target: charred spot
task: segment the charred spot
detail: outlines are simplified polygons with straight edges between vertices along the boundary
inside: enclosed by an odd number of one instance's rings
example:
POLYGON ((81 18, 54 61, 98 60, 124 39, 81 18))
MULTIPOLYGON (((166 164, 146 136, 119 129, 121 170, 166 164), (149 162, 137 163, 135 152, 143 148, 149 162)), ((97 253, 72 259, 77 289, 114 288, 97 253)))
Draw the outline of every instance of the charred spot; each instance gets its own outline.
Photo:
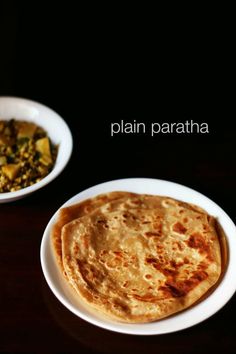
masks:
POLYGON ((171 266, 175 268, 176 266, 177 268, 177 264, 175 260, 171 260, 170 263, 171 266))
POLYGON ((159 256, 159 260, 161 263, 165 262, 165 260, 164 256, 160 254, 159 256))
POLYGON ((102 256, 108 253, 108 251, 104 249, 100 251, 100 255, 102 256))
POLYGON ((172 282, 167 282, 164 284, 166 285, 159 288, 165 292, 169 293, 172 297, 181 297, 185 295, 186 293, 186 291, 179 286, 179 284, 172 282))
POLYGON ((191 278, 192 280, 197 282, 198 283, 204 280, 208 277, 208 274, 204 271, 198 271, 196 272, 195 272, 193 276, 191 278))
POLYGON ((188 222, 188 218, 186 216, 183 220, 184 223, 187 223, 188 222))
POLYGON ((181 251, 185 248, 184 247, 180 242, 176 242, 177 244, 178 249, 181 251))
MULTIPOLYGON (((74 245, 74 249, 75 253, 78 253, 79 251, 79 247, 77 243, 74 245)), ((84 242, 85 243, 84 245, 86 248, 86 243, 84 242)), ((85 241, 84 239, 83 241, 85 241)))
POLYGON ((132 220, 135 220, 133 221, 137 220, 137 217, 133 215, 131 215, 132 220))
POLYGON ((155 265, 155 269, 156 268, 160 271, 165 275, 168 276, 176 276, 177 272, 175 269, 165 268, 159 268, 158 266, 158 269, 155 265))
POLYGON ((185 234, 187 230, 180 222, 176 222, 173 226, 173 231, 174 231, 181 234, 185 234))
POLYGON ((97 222, 98 224, 102 224, 106 223, 106 220, 104 219, 98 219, 97 222))
POLYGON ((159 237, 161 235, 160 232, 145 232, 145 236, 150 237, 159 237))
POLYGON ((179 297, 184 296, 201 282, 205 280, 208 276, 208 274, 204 271, 196 271, 189 279, 182 281, 177 282, 175 281, 167 281, 164 286, 160 287, 160 291, 161 290, 169 296, 175 297, 179 297))
POLYGON ((140 205, 142 202, 138 199, 133 199, 131 203, 136 205, 140 205))
POLYGON ((190 237, 187 243, 188 243, 188 246, 192 248, 196 248, 204 250, 207 250, 208 248, 208 247, 204 239, 200 233, 192 233, 190 237))
POLYGON ((122 257, 123 256, 121 251, 116 251, 112 252, 117 256, 115 257, 122 257))
POLYGON ((178 268, 184 265, 184 261, 181 261, 177 263, 175 260, 171 260, 170 263, 170 264, 172 267, 177 269, 178 268))
POLYGON ((115 299, 113 303, 113 307, 121 310, 124 312, 129 312, 129 307, 124 303, 117 299, 115 299))
POLYGON ((203 270, 203 272, 206 268, 207 270, 208 264, 205 262, 203 261, 199 263, 197 267, 198 270, 203 270))
POLYGON ((165 267, 163 265, 164 262, 157 262, 155 259, 155 262, 150 262, 154 268, 163 274, 167 276, 176 276, 178 272, 176 269, 173 269, 165 267))
POLYGON ((130 282, 126 281, 123 283, 123 287, 127 287, 129 283, 130 282))
POLYGON ((207 224, 203 224, 203 229, 206 233, 209 229, 209 226, 207 224))
POLYGON ((150 264, 156 264, 157 263, 157 259, 156 259, 152 257, 147 257, 146 260, 147 263, 150 264))
POLYGON ((147 279, 151 279, 152 277, 152 275, 150 274, 145 274, 145 278, 147 279))
POLYGON ((97 220, 97 224, 100 225, 101 225, 106 228, 108 228, 107 221, 106 219, 102 218, 101 218, 97 220))
POLYGON ((186 257, 184 257, 184 264, 189 264, 190 262, 188 258, 186 257))

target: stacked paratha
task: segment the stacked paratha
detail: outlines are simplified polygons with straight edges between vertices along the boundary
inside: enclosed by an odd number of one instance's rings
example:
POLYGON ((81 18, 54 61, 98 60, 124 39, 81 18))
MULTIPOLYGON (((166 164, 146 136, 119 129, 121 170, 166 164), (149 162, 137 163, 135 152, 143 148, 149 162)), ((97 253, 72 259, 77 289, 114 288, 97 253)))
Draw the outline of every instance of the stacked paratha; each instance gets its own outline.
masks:
POLYGON ((222 269, 221 248, 215 219, 209 215, 201 208, 166 197, 136 194, 125 192, 111 192, 69 207, 61 209, 56 223, 52 232, 52 240, 59 267, 80 298, 95 309, 111 318, 124 322, 134 323, 154 321, 166 317, 189 307, 202 297, 208 293, 220 277, 222 269))

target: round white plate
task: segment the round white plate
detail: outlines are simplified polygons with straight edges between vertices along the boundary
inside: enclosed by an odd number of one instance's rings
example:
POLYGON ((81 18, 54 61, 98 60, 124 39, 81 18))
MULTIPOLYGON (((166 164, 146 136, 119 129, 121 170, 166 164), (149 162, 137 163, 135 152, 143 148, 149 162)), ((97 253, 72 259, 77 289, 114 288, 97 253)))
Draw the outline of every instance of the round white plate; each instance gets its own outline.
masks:
POLYGON ((43 187, 55 179, 63 170, 66 166, 71 156, 73 145, 73 141, 71 131, 66 123, 60 115, 48 107, 40 103, 27 99, 22 98, 1 96, 0 99, 0 120, 11 120, 9 119, 22 120, 32 122, 41 127, 43 127, 54 144, 58 145, 58 152, 55 164, 51 172, 41 180, 31 186, 12 192, 0 193, 0 203, 5 203, 14 201, 21 198, 25 197, 43 187))
POLYGON ((227 214, 215 203, 207 197, 192 189, 175 183, 162 180, 139 178, 131 178, 112 181, 100 184, 90 188, 78 194, 66 202, 63 207, 68 206, 99 194, 115 191, 128 191, 133 192, 167 196, 198 205, 204 209, 210 214, 218 219, 226 235, 228 244, 229 254, 228 266, 225 275, 218 286, 211 295, 201 302, 191 308, 180 313, 165 319, 150 323, 140 324, 130 324, 120 323, 101 316, 96 312, 91 310, 81 301, 75 297, 74 292, 67 283, 57 266, 51 247, 50 236, 51 229, 57 217, 58 210, 54 215, 49 222, 44 233, 41 245, 41 262, 43 273, 50 288, 63 305, 76 315, 89 322, 100 327, 117 332, 138 335, 152 335, 168 333, 178 331, 194 325, 210 317, 226 304, 233 295, 236 289, 236 278, 235 274, 236 264, 236 228, 234 224, 227 214))

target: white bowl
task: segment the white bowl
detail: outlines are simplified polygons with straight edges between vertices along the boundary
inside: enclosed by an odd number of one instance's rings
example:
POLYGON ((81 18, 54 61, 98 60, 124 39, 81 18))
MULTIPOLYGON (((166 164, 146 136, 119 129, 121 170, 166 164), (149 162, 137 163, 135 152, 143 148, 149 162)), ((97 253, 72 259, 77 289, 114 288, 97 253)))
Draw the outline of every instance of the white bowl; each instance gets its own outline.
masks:
POLYGON ((0 120, 9 120, 13 118, 17 120, 21 120, 33 122, 45 129, 52 142, 58 146, 58 153, 56 161, 52 171, 40 181, 31 186, 12 192, 0 193, 0 203, 10 202, 24 197, 48 184, 60 174, 65 167, 69 160, 72 152, 73 141, 71 133, 65 121, 53 110, 37 102, 27 99, 12 97, 4 97, 0 97, 0 120))
POLYGON ((174 315, 152 323, 127 324, 105 318, 95 311, 87 307, 84 303, 69 286, 58 268, 51 245, 50 238, 50 234, 59 212, 56 212, 49 222, 46 228, 42 239, 41 248, 41 263, 43 272, 47 282, 53 293, 66 308, 79 317, 99 327, 113 331, 122 333, 138 335, 154 335, 168 333, 178 331, 195 325, 207 319, 223 307, 233 295, 236 290, 236 278, 235 274, 236 264, 236 227, 229 217, 218 205, 208 198, 200 193, 194 190, 179 184, 163 180, 140 178, 131 178, 112 181, 100 184, 90 188, 78 194, 66 202, 63 207, 78 203, 84 200, 95 196, 99 194, 114 191, 126 191, 138 193, 152 194, 168 196, 186 202, 195 204, 205 209, 208 213, 217 218, 225 233, 227 241, 229 256, 227 268, 223 278, 215 290, 205 299, 192 307, 174 315))

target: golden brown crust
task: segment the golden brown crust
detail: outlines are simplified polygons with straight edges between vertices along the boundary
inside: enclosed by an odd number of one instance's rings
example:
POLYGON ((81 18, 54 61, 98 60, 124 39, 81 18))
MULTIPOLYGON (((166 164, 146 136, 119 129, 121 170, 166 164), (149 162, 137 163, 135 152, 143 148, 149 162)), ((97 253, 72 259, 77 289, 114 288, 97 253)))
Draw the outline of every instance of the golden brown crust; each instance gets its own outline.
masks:
MULTIPOLYGON (((88 199, 80 203, 67 207, 60 209, 59 214, 57 220, 52 229, 51 238, 56 257, 60 267, 64 272, 62 261, 61 231, 63 226, 69 222, 75 219, 90 213, 95 209, 110 201, 118 199, 122 197, 127 196, 127 192, 111 192, 107 194, 102 194, 90 199, 88 199)), ((132 193, 128 193, 128 195, 132 196, 132 193)))
POLYGON ((107 315, 120 321, 133 323, 154 321, 178 312, 192 305, 211 289, 220 277, 221 271, 221 251, 214 219, 201 209, 190 204, 180 202, 171 198, 120 192, 115 192, 100 196, 63 210, 53 231, 52 236, 59 262, 66 273, 67 279, 76 291, 90 306, 107 315))

